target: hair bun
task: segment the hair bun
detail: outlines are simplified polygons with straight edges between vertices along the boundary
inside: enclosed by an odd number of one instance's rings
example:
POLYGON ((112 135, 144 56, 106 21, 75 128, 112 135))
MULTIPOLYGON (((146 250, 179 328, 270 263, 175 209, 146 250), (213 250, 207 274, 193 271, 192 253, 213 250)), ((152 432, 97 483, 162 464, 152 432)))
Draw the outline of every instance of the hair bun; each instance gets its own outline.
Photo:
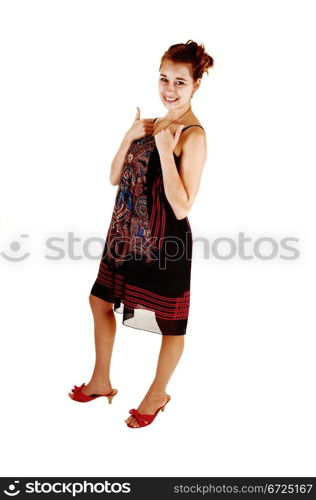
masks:
POLYGON ((208 75, 208 69, 214 65, 214 61, 212 57, 205 51, 205 47, 203 44, 199 44, 191 39, 190 39, 185 43, 175 44, 169 47, 169 49, 164 53, 162 57, 161 62, 165 59, 169 59, 175 62, 181 63, 190 63, 192 68, 192 75, 194 81, 202 77, 205 71, 208 75))

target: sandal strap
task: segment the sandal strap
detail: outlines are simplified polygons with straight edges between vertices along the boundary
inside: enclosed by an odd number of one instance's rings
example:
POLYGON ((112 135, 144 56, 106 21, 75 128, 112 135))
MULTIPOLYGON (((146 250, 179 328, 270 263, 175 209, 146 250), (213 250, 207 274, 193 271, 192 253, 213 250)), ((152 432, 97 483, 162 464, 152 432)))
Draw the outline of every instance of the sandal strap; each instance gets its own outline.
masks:
POLYGON ((133 415, 139 422, 147 422, 155 416, 153 415, 149 415, 140 413, 137 409, 132 409, 128 411, 130 412, 129 413, 133 415))
MULTIPOLYGON (((74 389, 73 387, 72 391, 75 394, 81 393, 82 389, 84 388, 86 384, 84 383, 80 386, 78 386, 74 385, 74 389)), ((113 396, 117 394, 117 390, 115 389, 113 389, 107 394, 103 396, 113 396)), ((93 397, 100 396, 102 395, 94 395, 88 396, 83 393, 82 394, 82 395, 89 398, 89 397, 93 397)))
POLYGON ((80 386, 78 386, 74 385, 74 388, 72 390, 73 393, 75 394, 82 390, 82 389, 85 385, 85 383, 84 383, 80 386))

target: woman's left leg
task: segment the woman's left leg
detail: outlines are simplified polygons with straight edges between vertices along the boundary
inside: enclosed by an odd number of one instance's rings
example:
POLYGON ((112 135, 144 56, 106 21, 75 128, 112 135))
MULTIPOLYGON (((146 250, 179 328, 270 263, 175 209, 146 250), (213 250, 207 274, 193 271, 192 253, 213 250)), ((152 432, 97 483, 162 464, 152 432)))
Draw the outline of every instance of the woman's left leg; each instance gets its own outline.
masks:
MULTIPOLYGON (((164 404, 167 400, 166 393, 166 386, 180 359, 184 348, 184 335, 163 335, 160 350, 155 377, 146 395, 137 409, 142 413, 147 414, 154 414, 156 410, 164 404)), ((124 421, 135 427, 139 426, 137 420, 131 415, 124 421)))

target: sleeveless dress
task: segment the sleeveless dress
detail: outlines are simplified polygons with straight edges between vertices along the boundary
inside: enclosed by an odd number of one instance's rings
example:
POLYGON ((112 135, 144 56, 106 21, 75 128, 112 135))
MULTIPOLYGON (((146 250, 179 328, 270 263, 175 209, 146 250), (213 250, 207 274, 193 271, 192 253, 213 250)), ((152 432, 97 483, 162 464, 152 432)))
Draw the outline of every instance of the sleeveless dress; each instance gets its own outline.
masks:
MULTIPOLYGON (((127 151, 116 195, 114 207, 97 276, 90 293, 95 296, 114 304, 114 311, 123 314, 122 323, 126 326, 163 335, 182 335, 186 334, 190 302, 190 290, 192 247, 192 232, 188 218, 177 219, 165 195, 159 154, 153 135, 148 135, 133 142, 127 151)), ((179 167, 179 158, 174 154, 175 164, 179 167)), ((201 125, 188 125, 182 131, 189 127, 201 125)))

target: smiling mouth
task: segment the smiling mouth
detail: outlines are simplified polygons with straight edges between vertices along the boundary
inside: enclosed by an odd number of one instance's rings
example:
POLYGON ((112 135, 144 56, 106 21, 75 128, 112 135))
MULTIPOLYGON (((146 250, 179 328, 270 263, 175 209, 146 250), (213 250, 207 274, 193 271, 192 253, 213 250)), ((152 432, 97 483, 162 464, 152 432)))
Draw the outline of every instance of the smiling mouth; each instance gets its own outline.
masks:
POLYGON ((179 98, 174 98, 170 99, 164 96, 163 97, 164 101, 168 103, 175 102, 177 102, 179 98))

